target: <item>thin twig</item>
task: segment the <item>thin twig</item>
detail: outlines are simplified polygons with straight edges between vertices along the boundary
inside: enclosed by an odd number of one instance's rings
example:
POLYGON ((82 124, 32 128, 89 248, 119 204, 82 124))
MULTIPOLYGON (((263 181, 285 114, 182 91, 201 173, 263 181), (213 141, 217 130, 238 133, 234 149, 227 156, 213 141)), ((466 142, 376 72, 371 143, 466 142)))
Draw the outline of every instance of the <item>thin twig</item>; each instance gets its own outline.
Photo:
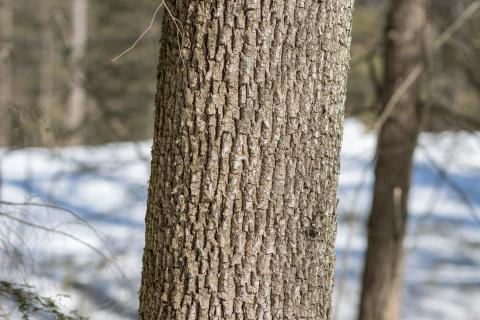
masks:
POLYGON ((156 18, 157 14, 164 5, 170 13, 164 1, 162 1, 155 11, 149 25, 128 49, 125 50, 117 56, 110 61, 115 62, 121 57, 127 53, 135 48, 136 46, 141 40, 151 29, 152 28, 156 18))
POLYGON ((480 7, 480 1, 475 1, 469 5, 451 25, 443 32, 441 36, 436 39, 433 45, 433 49, 437 49, 444 45, 451 37, 454 33, 458 31, 461 27, 480 7))
POLYGON ((469 210, 471 216, 475 222, 480 223, 480 216, 477 212, 476 207, 470 198, 468 194, 461 186, 457 184, 455 180, 450 177, 447 171, 440 166, 433 158, 429 153, 426 147, 419 145, 422 149, 427 160, 437 173, 438 177, 442 179, 450 189, 456 193, 466 206, 469 210))
POLYGON ((342 261, 339 273, 339 277, 337 282, 337 286, 338 290, 334 308, 333 317, 334 320, 339 317, 339 312, 341 303, 343 296, 345 282, 348 271, 349 263, 349 257, 353 238, 355 229, 356 218, 358 214, 358 202, 361 197, 361 193, 364 188, 370 171, 376 159, 373 159, 367 163, 363 170, 363 174, 360 182, 356 188, 354 193, 354 197, 350 203, 348 227, 348 231, 347 238, 343 254, 342 255, 342 261))
POLYGON ((185 70, 185 62, 181 52, 182 48, 183 36, 183 25, 180 20, 179 20, 174 16, 169 8, 163 0, 163 4, 174 24, 177 31, 177 43, 179 52, 179 56, 182 62, 182 64, 185 70), (179 23, 181 25, 181 29, 179 25, 179 23))
POLYGON ((15 217, 9 214, 4 212, 0 212, 0 216, 2 216, 6 218, 21 224, 44 231, 60 235, 75 241, 87 247, 93 251, 105 260, 110 262, 119 273, 125 281, 129 283, 133 289, 134 285, 131 281, 122 270, 118 264, 113 257, 110 257, 103 253, 100 249, 85 241, 71 234, 64 231, 51 228, 31 222, 30 221, 15 217))
POLYGON ((378 132, 393 112, 399 101, 410 87, 416 80, 421 73, 423 69, 424 65, 419 63, 412 70, 390 98, 385 107, 383 111, 378 118, 375 124, 375 130, 378 132))
POLYGON ((99 255, 106 260, 110 261, 112 259, 107 256, 99 249, 87 242, 73 235, 63 231, 51 228, 37 224, 31 222, 20 218, 15 217, 9 214, 4 212, 0 212, 0 216, 3 216, 9 219, 30 227, 45 231, 52 233, 58 234, 71 239, 84 245, 99 255))
MULTIPOLYGON (((412 228, 413 229, 410 236, 411 240, 411 244, 408 248, 407 252, 412 252, 418 246, 419 242, 414 240, 420 235, 421 229, 422 224, 432 216, 433 216, 435 212, 435 208, 439 202, 441 196, 441 192, 443 191, 445 183, 444 179, 441 178, 440 175, 436 174, 435 177, 436 182, 433 185, 433 191, 430 197, 429 204, 423 214, 419 216, 418 220, 412 228)), ((453 163, 453 157, 455 154, 454 152, 450 152, 446 154, 445 163, 449 164, 453 163)), ((443 168, 446 172, 449 169, 445 167, 443 168)), ((427 201, 424 202, 427 203, 427 201)))
POLYGON ((27 207, 39 207, 49 209, 53 209, 62 211, 68 213, 88 227, 103 243, 107 247, 105 240, 106 236, 102 234, 90 224, 87 220, 83 218, 73 211, 66 208, 61 207, 51 204, 44 203, 28 202, 13 202, 0 200, 0 205, 16 206, 27 207))
POLYGON ((181 53, 182 44, 183 36, 182 32, 183 28, 183 24, 176 18, 175 18, 170 9, 167 5, 164 0, 163 0, 157 8, 154 13, 151 21, 149 25, 129 48, 124 51, 116 57, 110 61, 115 62, 121 57, 136 47, 136 46, 145 35, 152 27, 155 20, 157 14, 162 7, 164 7, 172 20, 174 24, 177 31, 177 42, 179 51, 179 55, 182 62, 183 67, 185 68, 185 62, 181 53))

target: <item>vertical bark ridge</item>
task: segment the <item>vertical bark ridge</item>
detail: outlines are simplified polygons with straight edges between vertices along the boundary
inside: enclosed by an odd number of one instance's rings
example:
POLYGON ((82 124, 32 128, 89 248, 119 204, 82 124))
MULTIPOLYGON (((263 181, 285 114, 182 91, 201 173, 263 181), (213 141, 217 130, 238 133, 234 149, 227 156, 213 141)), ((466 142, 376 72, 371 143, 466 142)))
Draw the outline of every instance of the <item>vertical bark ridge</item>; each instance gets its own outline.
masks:
POLYGON ((166 21, 161 42, 152 172, 146 221, 147 225, 139 316, 144 319, 329 319, 333 280, 338 172, 353 1, 265 1, 186 1, 166 2, 174 16, 181 21, 182 29, 177 30, 171 19, 166 21), (179 53, 178 38, 182 45, 179 53))

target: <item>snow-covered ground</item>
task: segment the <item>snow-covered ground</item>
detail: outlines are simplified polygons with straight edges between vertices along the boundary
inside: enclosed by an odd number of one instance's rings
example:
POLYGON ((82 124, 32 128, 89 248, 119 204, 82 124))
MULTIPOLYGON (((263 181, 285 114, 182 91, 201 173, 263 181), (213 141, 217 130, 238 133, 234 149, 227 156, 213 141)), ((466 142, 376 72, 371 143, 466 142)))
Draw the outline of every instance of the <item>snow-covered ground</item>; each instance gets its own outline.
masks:
MULTIPOLYGON (((0 254, 0 279, 28 283, 34 286, 44 295, 54 296, 59 293, 67 293, 70 297, 61 299, 61 304, 67 309, 75 308, 92 319, 136 319, 137 295, 139 284, 144 236, 144 218, 151 142, 110 144, 98 147, 74 147, 51 150, 44 149, 0 150, 1 186, 0 200, 15 203, 44 203, 53 204, 66 210, 38 206, 0 205, 0 254), (41 226, 50 230, 40 230, 32 225, 41 226), (29 221, 30 226, 20 222, 29 221)), ((414 185, 411 191, 409 230, 407 242, 403 319, 445 319, 468 320, 480 319, 480 219, 474 216, 480 212, 480 134, 459 133, 423 134, 416 155, 413 179, 414 185)), ((372 179, 372 158, 376 139, 357 120, 347 119, 345 127, 340 184, 340 207, 337 246, 336 319, 354 319, 357 307, 363 254, 366 245, 364 224, 370 203, 372 179)))

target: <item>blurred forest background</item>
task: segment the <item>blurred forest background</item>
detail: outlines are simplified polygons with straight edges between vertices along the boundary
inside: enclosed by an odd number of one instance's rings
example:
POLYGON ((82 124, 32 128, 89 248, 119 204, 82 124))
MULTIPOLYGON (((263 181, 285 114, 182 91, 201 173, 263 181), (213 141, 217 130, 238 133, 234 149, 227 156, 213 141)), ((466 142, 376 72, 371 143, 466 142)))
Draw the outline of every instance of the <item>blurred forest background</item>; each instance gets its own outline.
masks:
MULTIPOLYGON (((57 311, 48 309, 49 302, 35 294, 51 296, 64 291, 73 298, 64 303, 67 309, 75 309, 95 319, 135 319, 143 239, 146 192, 153 127, 158 49, 163 9, 159 11, 149 30, 132 49, 114 61, 117 56, 133 45, 146 30, 159 3, 151 0, 0 0, 0 213, 2 251, 0 255, 0 306, 3 294, 20 293, 52 314, 57 311), (24 283, 35 285, 35 292, 20 284, 24 283), (12 283, 19 284, 18 291, 12 290, 12 283)), ((413 253, 407 260, 406 319, 479 319, 480 308, 472 302, 480 296, 480 230, 476 211, 480 206, 480 135, 480 9, 465 20, 441 48, 432 51, 434 40, 454 23, 474 0, 431 1, 427 37, 424 50, 426 89, 421 92, 423 102, 429 106, 429 115, 420 141, 426 152, 415 157, 412 209, 413 223, 407 234, 407 248, 413 253), (450 280, 459 273, 461 279, 450 280)), ((346 106, 347 119, 340 184, 338 259, 336 291, 336 315, 341 319, 354 319, 358 300, 363 255, 366 245, 364 225, 369 211, 373 176, 372 164, 375 148, 374 127, 382 108, 385 39, 384 35, 389 0, 355 0, 351 57, 346 106)))
MULTIPOLYGON (((156 86, 157 45, 160 34, 161 18, 155 21, 150 31, 133 50, 114 63, 111 60, 130 46, 143 33, 156 7, 156 3, 148 0, 88 1, 87 14, 82 15, 74 5, 76 1, 52 0, 1 0, 6 4, 10 2, 12 21, 2 20, 2 53, 0 57, 5 70, 1 74, 3 98, 1 102, 2 113, 1 142, 4 146, 54 146, 78 143, 91 145, 114 141, 147 139, 152 137, 153 98, 156 86), (72 101, 79 86, 81 106, 72 101), (73 10, 77 12, 77 25, 75 30, 73 10)), ((429 118, 428 130, 478 130, 480 123, 480 70, 478 66, 480 59, 480 19, 474 18, 468 20, 440 51, 434 52, 425 47, 425 58, 429 66, 430 87, 432 92, 429 103, 434 107, 429 118)), ((379 113, 378 97, 382 89, 382 71, 383 34, 388 1, 374 0, 358 0, 355 7, 351 66, 346 107, 347 115, 358 117, 370 125, 379 113)), ((433 1, 430 14, 430 42, 452 23, 471 1, 453 0, 449 1, 433 1)))

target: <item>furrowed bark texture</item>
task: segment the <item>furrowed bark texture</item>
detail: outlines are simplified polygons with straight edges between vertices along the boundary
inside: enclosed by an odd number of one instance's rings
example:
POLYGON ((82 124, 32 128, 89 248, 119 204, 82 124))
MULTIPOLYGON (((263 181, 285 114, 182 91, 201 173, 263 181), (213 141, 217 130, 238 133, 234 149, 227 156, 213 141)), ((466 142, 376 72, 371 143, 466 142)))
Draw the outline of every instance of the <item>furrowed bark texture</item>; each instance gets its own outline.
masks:
POLYGON ((345 90, 349 54, 352 0, 298 1, 168 1, 167 5, 177 22, 166 16, 161 43, 152 167, 146 222, 146 236, 139 312, 142 319, 330 319, 336 225, 337 188, 345 90))
MULTIPOLYGON (((421 113, 419 105, 420 84, 417 80, 400 99, 391 115, 382 127, 378 138, 373 201, 368 227, 368 245, 364 270, 362 292, 359 319, 364 320, 398 319, 400 309, 403 256, 403 242, 405 234, 407 215, 407 207, 413 156, 419 132, 421 113)), ((415 67, 424 60, 424 39, 427 22, 427 0, 392 0, 386 34, 385 69, 385 104, 415 67)))

